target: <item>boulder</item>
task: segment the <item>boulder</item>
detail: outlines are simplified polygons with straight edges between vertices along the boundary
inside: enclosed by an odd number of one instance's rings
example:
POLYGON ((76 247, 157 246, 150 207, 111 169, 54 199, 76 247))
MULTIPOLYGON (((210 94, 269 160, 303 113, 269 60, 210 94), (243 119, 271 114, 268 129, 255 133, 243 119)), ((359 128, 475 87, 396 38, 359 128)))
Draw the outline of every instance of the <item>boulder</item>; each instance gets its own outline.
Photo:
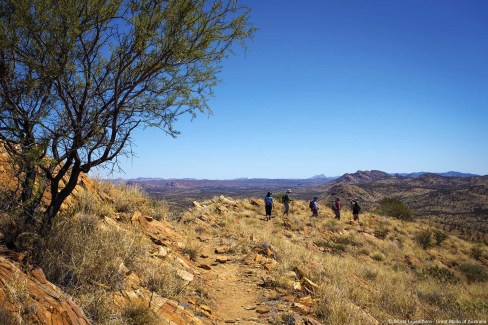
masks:
POLYGON ((179 277, 184 280, 188 282, 189 282, 193 281, 194 277, 195 276, 191 273, 187 271, 181 269, 177 271, 178 278, 179 277))
POLYGON ((26 274, 15 264, 4 257, 0 257, 0 301, 3 301, 3 305, 5 309, 13 314, 18 312, 19 308, 12 296, 21 295, 25 298, 23 305, 26 306, 24 317, 30 320, 26 323, 41 324, 51 324, 55 325, 68 324, 80 324, 78 325, 91 324, 80 308, 56 286, 46 279, 42 270, 37 268, 32 271, 30 275, 26 274))

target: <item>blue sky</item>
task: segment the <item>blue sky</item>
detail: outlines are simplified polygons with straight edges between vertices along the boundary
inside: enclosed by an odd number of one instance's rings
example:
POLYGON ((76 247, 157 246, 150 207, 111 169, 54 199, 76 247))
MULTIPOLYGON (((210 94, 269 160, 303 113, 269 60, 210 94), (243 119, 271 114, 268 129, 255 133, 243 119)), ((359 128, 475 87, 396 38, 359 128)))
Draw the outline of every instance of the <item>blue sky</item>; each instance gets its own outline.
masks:
POLYGON ((142 177, 227 179, 241 177, 288 178, 307 178, 317 174, 334 176, 359 170, 379 169, 387 172, 442 171, 454 170, 488 175, 488 1, 431 0, 407 1, 396 0, 354 1, 306 0, 302 1, 249 0, 240 2, 252 7, 252 22, 259 30, 249 43, 247 52, 239 51, 225 62, 215 94, 210 103, 214 115, 200 115, 193 121, 182 117, 175 126, 183 133, 175 140, 156 129, 139 130, 134 135, 136 157, 121 160, 121 166, 125 172, 109 176, 128 178, 142 177))

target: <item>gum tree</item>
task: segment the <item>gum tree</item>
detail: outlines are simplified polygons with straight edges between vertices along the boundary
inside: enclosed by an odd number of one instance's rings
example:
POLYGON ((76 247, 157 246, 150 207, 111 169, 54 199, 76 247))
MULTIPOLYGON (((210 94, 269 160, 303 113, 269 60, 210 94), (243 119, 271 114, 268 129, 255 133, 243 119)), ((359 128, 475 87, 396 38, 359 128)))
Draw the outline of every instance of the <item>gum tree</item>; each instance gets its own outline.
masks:
POLYGON ((179 116, 210 112, 207 102, 213 88, 218 82, 217 76, 223 59, 230 54, 236 43, 244 46, 254 30, 249 21, 249 9, 232 0, 221 1, 215 0, 64 0, 0 0, 0 141, 14 162, 19 180, 19 199, 25 224, 34 224, 43 232, 48 231, 61 205, 74 189, 81 173, 86 173, 95 166, 115 167, 121 155, 131 155, 131 134, 136 128, 156 127, 173 137, 179 133, 172 126, 179 116), (48 195, 47 209, 40 211, 41 199, 45 191, 48 195))

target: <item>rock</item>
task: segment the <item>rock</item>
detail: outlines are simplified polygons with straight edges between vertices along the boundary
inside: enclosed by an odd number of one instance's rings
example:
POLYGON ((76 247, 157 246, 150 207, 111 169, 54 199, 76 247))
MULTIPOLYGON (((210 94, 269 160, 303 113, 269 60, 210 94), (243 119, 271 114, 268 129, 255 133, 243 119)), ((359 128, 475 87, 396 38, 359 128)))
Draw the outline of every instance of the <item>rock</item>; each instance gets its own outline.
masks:
POLYGON ((314 290, 320 288, 318 287, 320 286, 313 282, 309 279, 305 277, 303 277, 302 280, 303 285, 308 288, 308 289, 313 291, 314 290))
POLYGON ((205 305, 204 306, 203 304, 199 306, 200 309, 207 312, 207 313, 212 314, 212 312, 209 306, 205 305))
POLYGON ((153 217, 149 216, 144 216, 146 220, 150 222, 154 220, 153 217))
POLYGON ((141 217, 141 215, 142 217, 141 212, 140 212, 136 210, 133 214, 131 218, 131 222, 134 224, 135 223, 140 222, 141 217))
POLYGON ((199 256, 202 258, 207 258, 210 256, 207 254, 203 254, 203 253, 199 256))
POLYGON ((311 296, 309 295, 304 297, 298 298, 296 302, 297 302, 306 306, 311 307, 313 304, 313 300, 311 296))
POLYGON ((189 282, 193 281, 194 277, 194 275, 189 272, 180 269, 180 270, 177 271, 177 275, 182 279, 189 282))
POLYGON ((157 253, 157 256, 162 257, 166 257, 168 255, 168 251, 165 247, 161 246, 160 246, 157 253))
POLYGON ((271 271, 276 267, 277 263, 277 262, 273 260, 273 261, 268 262, 263 265, 263 266, 267 271, 271 271))
POLYGON ((303 316, 303 324, 306 325, 322 325, 320 324, 322 323, 317 320, 309 316, 305 316, 304 318, 303 316))
POLYGON ((275 286, 276 282, 276 281, 272 276, 268 275, 262 277, 262 283, 260 285, 263 287, 270 288, 275 286))
POLYGON ((202 205, 196 201, 193 201, 192 203, 194 207, 198 209, 202 208, 202 205))
POLYGON ((181 242, 177 242, 176 244, 178 248, 183 249, 187 248, 186 247, 185 243, 181 242))
POLYGON ((256 306, 247 306, 243 307, 245 310, 255 310, 256 308, 256 306))
POLYGON ((296 291, 300 291, 302 290, 302 286, 300 282, 294 282, 293 285, 293 289, 296 291))
POLYGON ((408 265, 410 267, 415 269, 421 266, 421 262, 417 257, 410 255, 405 255, 404 257, 405 261, 408 265))
POLYGON ((130 269, 122 262, 119 264, 118 271, 121 274, 125 274, 123 275, 130 273, 130 269))
POLYGON ((226 256, 221 256, 216 258, 216 262, 224 264, 222 263, 225 263, 229 261, 229 258, 226 256))
POLYGON ((184 268, 186 269, 190 269, 190 267, 187 262, 185 262, 182 258, 178 257, 175 257, 175 262, 176 262, 184 268))
POLYGON ((205 215, 201 215, 197 218, 203 221, 207 221, 207 219, 205 215))
POLYGON ((285 276, 286 277, 290 279, 295 279, 297 278, 297 274, 293 271, 289 271, 284 274, 285 276))
POLYGON ((206 270, 211 270, 211 267, 209 265, 205 264, 199 264, 198 267, 203 269, 206 270))
POLYGON ((309 307, 299 303, 294 302, 296 303, 293 304, 293 308, 297 309, 300 313, 307 314, 308 314, 312 312, 312 308, 309 307))
POLYGON ((266 307, 262 306, 258 307, 254 310, 259 314, 265 314, 270 312, 270 309, 266 307))
POLYGON ((229 252, 230 248, 227 246, 222 246, 215 248, 215 253, 218 254, 224 254, 229 252))
POLYGON ((17 284, 25 290, 25 299, 22 303, 28 307, 24 316, 27 324, 73 324, 86 325, 90 324, 88 319, 77 305, 57 287, 48 281, 40 269, 34 269, 29 276, 13 263, 4 257, 0 257, 0 295, 2 302, 2 307, 7 311, 13 313, 18 312, 17 300, 10 300, 12 292, 7 290, 15 290, 15 284, 17 284))

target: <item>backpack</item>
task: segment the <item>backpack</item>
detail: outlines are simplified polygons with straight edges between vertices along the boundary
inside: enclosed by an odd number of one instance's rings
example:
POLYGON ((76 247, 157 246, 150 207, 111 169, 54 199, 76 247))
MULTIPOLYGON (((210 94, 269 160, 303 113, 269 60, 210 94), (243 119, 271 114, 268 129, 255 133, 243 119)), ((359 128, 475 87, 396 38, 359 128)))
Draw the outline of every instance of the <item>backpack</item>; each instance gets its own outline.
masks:
POLYGON ((332 208, 333 210, 337 210, 337 205, 335 201, 332 203, 332 208))
POLYGON ((271 206, 273 202, 273 198, 271 197, 266 196, 265 199, 265 204, 269 206, 270 204, 271 206))
POLYGON ((314 208, 314 201, 310 201, 309 206, 309 207, 312 211, 314 208))

